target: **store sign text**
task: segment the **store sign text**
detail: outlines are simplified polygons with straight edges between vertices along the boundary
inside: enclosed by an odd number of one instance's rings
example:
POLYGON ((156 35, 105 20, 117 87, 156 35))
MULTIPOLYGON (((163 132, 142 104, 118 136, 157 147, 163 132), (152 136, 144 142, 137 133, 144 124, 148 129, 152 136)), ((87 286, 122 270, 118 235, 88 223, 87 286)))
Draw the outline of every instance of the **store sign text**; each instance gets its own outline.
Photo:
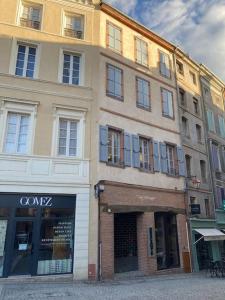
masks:
POLYGON ((36 206, 47 207, 51 207, 52 205, 52 197, 39 197, 35 196, 29 197, 24 196, 20 198, 20 204, 23 206, 36 206))

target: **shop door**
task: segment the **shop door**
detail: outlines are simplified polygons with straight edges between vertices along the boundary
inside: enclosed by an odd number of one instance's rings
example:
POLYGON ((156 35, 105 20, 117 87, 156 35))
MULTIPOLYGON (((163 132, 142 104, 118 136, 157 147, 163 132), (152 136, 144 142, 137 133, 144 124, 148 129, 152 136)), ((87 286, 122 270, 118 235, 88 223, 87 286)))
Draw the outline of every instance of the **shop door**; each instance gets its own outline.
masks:
POLYGON ((10 275, 27 275, 31 274, 32 261, 33 253, 33 244, 34 246, 33 240, 33 236, 34 222, 31 220, 16 220, 15 223, 13 234, 14 241, 13 245, 13 249, 10 270, 10 275))

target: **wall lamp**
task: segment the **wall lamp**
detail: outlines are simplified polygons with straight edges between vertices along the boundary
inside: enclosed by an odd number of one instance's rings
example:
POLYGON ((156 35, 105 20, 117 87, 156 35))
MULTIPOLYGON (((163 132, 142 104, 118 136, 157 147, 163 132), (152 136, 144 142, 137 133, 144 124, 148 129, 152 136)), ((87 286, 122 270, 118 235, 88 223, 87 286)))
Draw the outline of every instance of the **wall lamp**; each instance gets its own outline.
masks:
POLYGON ((95 194, 95 196, 98 200, 99 198, 101 193, 104 192, 105 186, 104 188, 104 184, 99 183, 94 186, 95 194))

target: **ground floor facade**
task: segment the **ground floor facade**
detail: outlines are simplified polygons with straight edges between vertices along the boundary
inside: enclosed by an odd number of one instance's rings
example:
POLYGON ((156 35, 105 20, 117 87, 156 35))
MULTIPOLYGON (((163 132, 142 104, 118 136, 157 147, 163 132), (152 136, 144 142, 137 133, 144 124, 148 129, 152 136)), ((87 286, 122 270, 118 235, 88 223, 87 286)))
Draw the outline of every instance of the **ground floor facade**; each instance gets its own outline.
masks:
POLYGON ((190 269, 190 258, 185 210, 184 197, 183 192, 179 191, 166 190, 111 182, 104 182, 104 192, 101 196, 100 203, 100 265, 102 278, 111 278, 117 273, 122 273, 132 271, 138 271, 144 275, 154 274, 163 270, 179 270, 190 269))

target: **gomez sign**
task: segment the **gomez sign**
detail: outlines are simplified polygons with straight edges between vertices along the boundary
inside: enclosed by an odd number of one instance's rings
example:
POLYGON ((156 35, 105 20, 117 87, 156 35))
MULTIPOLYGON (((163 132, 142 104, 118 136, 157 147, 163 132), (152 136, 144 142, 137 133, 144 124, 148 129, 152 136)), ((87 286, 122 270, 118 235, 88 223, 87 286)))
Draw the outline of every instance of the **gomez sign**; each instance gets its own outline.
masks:
POLYGON ((23 206, 36 206, 47 207, 51 207, 53 205, 52 202, 52 197, 42 196, 22 196, 20 199, 20 205, 23 206))

